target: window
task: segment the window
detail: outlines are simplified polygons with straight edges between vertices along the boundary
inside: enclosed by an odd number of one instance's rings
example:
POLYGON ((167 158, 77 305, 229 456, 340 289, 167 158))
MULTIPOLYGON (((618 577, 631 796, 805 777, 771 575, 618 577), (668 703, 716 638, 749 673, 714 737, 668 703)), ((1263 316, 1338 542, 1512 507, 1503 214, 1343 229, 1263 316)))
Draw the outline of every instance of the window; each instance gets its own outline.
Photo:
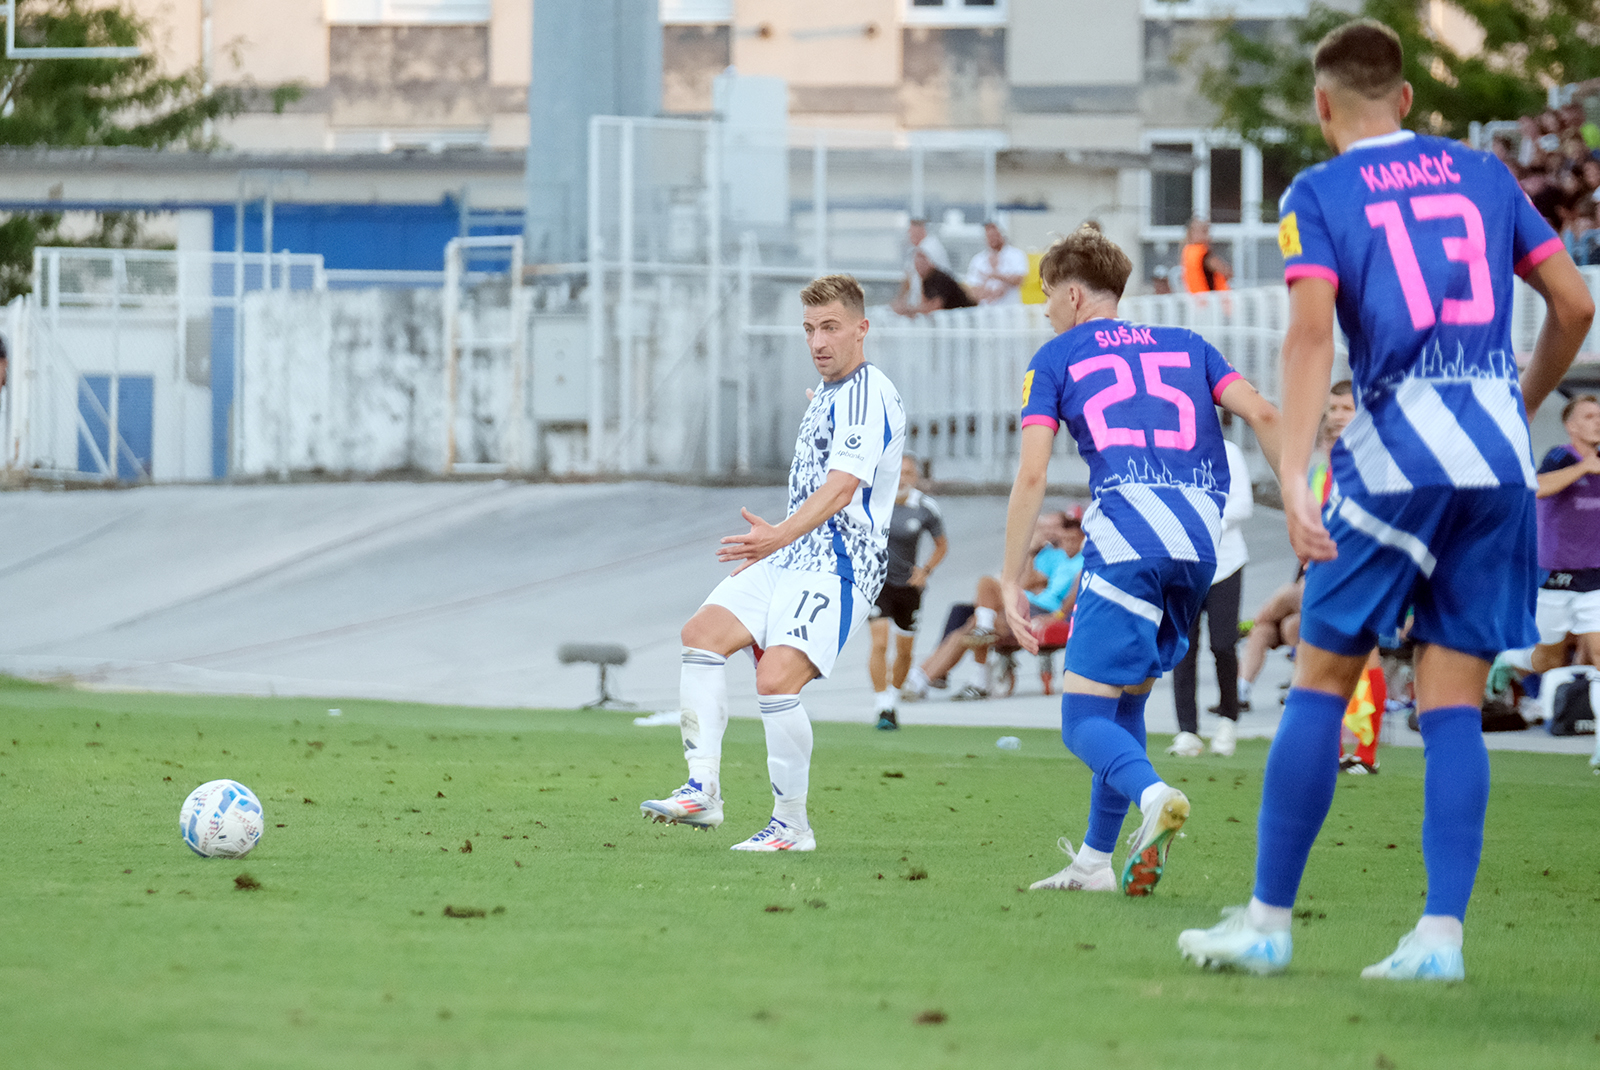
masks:
POLYGON ((1004 25, 1006 21, 1006 0, 904 0, 904 22, 909 25, 942 26, 985 26, 1004 25))
POLYGON ((1263 222, 1277 222, 1279 201, 1296 172, 1294 163, 1287 150, 1280 146, 1267 146, 1262 149, 1262 183, 1261 214, 1263 222))
POLYGON ((734 19, 734 0, 659 0, 660 21, 664 24, 712 24, 731 23, 734 19))
MULTIPOLYGON (((1185 226, 1193 214, 1193 178, 1189 172, 1167 172, 1153 171, 1151 175, 1151 224, 1155 226, 1185 226)), ((1187 156, 1194 152, 1191 143, 1156 143, 1151 145, 1151 152, 1187 156)))
POLYGON ((1210 151, 1209 218, 1212 223, 1237 223, 1242 221, 1242 150, 1238 148, 1212 147, 1210 151))
POLYGON ((490 22, 491 0, 325 0, 325 19, 329 24, 360 25, 426 24, 481 24, 490 22))

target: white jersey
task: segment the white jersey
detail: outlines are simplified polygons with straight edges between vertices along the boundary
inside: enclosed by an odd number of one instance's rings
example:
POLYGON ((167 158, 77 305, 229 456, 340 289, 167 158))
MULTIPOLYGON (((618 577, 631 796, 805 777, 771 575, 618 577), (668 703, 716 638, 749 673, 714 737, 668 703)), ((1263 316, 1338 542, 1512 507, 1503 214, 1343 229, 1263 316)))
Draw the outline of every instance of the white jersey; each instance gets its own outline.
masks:
POLYGON ((819 384, 801 422, 789 478, 789 516, 825 483, 829 471, 840 470, 861 480, 850 504, 821 525, 773 555, 772 562, 779 567, 834 574, 851 583, 868 604, 876 599, 884 582, 887 564, 887 534, 898 490, 905 435, 905 414, 898 392, 883 372, 866 362, 847 379, 819 384))

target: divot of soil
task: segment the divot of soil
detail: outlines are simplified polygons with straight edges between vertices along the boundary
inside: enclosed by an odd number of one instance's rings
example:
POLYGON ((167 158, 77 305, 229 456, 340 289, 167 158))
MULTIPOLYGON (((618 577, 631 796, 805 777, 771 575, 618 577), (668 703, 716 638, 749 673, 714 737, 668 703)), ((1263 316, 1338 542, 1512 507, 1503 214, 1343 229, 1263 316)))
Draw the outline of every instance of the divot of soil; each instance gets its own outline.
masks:
POLYGON ((251 891, 258 890, 263 886, 257 880, 247 873, 242 873, 234 878, 234 885, 236 890, 251 891))

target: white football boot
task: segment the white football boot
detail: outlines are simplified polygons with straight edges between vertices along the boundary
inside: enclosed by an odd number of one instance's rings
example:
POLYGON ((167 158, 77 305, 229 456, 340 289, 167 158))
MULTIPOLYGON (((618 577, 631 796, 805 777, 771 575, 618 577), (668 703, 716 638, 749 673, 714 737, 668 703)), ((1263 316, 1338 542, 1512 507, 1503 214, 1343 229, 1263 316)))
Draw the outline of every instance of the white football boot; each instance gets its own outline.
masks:
POLYGON ((1249 921, 1247 906, 1223 908, 1224 921, 1212 928, 1184 930, 1178 937, 1178 948, 1185 959, 1191 959, 1201 966, 1214 969, 1237 968, 1262 976, 1279 973, 1286 969, 1292 958, 1292 937, 1288 930, 1269 932, 1256 929, 1249 921))
POLYGON ((1361 977, 1370 979, 1460 981, 1464 980, 1464 961, 1461 948, 1450 942, 1431 940, 1414 930, 1402 937, 1395 952, 1385 959, 1362 970, 1361 977))
POLYGON ((1059 890, 1118 891, 1118 881, 1113 867, 1108 863, 1093 869, 1081 865, 1068 837, 1061 837, 1058 842, 1060 849, 1072 860, 1070 865, 1052 876, 1033 883, 1029 890, 1055 889, 1059 890))
POLYGON ((684 825, 705 830, 718 827, 724 820, 723 803, 720 796, 713 796, 690 783, 675 790, 667 799, 643 801, 640 805, 642 815, 653 822, 684 825))
POLYGON ((773 816, 765 828, 745 841, 732 845, 731 850, 759 852, 794 851, 813 851, 817 843, 812 829, 797 829, 773 816))

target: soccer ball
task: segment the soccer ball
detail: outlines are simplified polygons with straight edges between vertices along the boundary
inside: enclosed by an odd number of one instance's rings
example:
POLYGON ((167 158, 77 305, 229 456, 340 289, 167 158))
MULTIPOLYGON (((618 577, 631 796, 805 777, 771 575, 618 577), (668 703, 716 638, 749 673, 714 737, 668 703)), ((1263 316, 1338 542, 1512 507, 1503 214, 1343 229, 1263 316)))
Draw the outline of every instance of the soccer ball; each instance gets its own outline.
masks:
POLYGON ((232 780, 222 779, 206 783, 195 789, 184 802, 180 810, 179 825, 184 844, 201 857, 237 858, 246 855, 257 843, 265 826, 262 805, 249 788, 232 780))

